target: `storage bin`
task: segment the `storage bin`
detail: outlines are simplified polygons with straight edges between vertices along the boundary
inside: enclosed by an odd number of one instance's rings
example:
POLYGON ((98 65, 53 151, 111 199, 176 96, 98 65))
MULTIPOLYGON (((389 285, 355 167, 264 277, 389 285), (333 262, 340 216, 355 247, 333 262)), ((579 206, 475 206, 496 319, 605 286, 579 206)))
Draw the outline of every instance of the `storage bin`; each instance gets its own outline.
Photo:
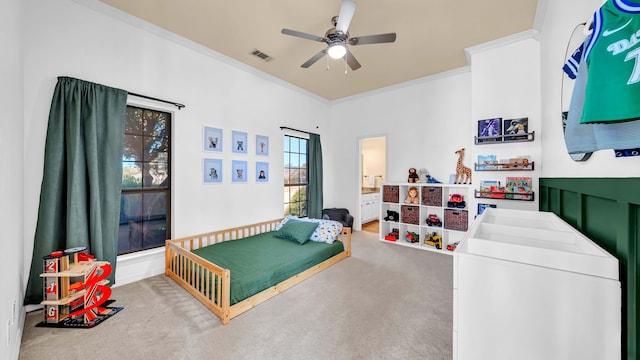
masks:
POLYGON ((448 209, 444 209, 444 228, 446 229, 462 231, 467 231, 468 227, 468 210, 448 209))
POLYGON ((401 205, 401 222, 407 224, 419 225, 420 221, 419 220, 420 210, 418 206, 401 205))
POLYGON ((386 185, 384 186, 383 187, 383 202, 395 203, 399 203, 399 186, 390 185, 386 185))
POLYGON ((442 207, 442 187, 434 187, 426 186, 422 188, 422 204, 428 206, 442 207))

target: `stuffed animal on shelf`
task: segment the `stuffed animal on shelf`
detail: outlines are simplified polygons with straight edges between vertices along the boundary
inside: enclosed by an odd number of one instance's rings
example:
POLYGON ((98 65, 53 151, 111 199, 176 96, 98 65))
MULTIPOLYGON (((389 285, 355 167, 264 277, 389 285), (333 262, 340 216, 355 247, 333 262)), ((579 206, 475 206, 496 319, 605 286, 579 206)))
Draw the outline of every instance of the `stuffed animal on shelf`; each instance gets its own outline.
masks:
POLYGON ((420 182, 419 181, 419 175, 417 174, 417 170, 414 168, 410 168, 409 170, 409 174, 407 182, 412 183, 420 182))
POLYGON ((427 182, 428 174, 429 174, 427 170, 428 169, 422 168, 418 170, 418 175, 419 179, 418 181, 419 183, 423 183, 427 182))
POLYGON ((412 187, 408 189, 408 193, 406 198, 404 202, 407 204, 419 204, 418 190, 416 187, 412 187))
POLYGON ((386 221, 391 221, 398 222, 399 220, 399 213, 396 211, 391 210, 387 210, 387 216, 383 219, 386 221))

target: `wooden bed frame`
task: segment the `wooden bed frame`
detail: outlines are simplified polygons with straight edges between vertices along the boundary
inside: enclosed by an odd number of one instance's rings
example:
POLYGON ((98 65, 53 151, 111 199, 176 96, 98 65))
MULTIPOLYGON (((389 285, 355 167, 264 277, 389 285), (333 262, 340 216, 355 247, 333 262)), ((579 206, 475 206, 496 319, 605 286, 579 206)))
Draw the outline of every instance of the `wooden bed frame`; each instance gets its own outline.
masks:
POLYGON ((165 275, 170 277, 219 317, 224 325, 228 324, 230 320, 248 310, 351 255, 351 228, 344 227, 339 239, 344 243, 344 251, 273 286, 235 304, 230 306, 230 270, 218 266, 191 252, 193 250, 224 241, 236 240, 263 233, 273 231, 282 219, 277 219, 269 221, 170 240, 166 241, 165 275), (217 284, 222 286, 211 286, 217 284))

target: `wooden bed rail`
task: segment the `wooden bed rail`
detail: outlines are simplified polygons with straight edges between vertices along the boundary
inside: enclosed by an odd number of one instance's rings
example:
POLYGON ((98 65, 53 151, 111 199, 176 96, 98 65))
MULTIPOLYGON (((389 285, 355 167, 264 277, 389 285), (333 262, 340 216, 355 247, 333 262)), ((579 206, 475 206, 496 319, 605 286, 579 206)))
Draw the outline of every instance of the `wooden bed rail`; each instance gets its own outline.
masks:
POLYGON ((269 221, 228 229, 174 239, 167 240, 165 244, 165 275, 171 278, 221 319, 222 324, 226 324, 234 317, 287 289, 305 279, 351 255, 351 228, 344 228, 339 238, 344 243, 344 251, 327 260, 251 297, 231 306, 230 301, 230 271, 210 262, 190 251, 224 241, 230 241, 267 232, 273 231, 282 219, 277 219, 269 221))

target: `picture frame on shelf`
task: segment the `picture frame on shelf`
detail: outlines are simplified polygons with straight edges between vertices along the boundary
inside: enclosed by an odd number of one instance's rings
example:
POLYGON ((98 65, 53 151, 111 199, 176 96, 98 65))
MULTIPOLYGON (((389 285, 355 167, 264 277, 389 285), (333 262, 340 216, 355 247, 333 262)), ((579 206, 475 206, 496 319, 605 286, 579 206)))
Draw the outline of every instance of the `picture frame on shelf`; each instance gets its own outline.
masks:
POLYGON ((248 141, 247 133, 246 132, 236 131, 232 131, 232 152, 235 153, 245 154, 247 153, 248 141))
POLYGON ((267 162, 256 162, 256 182, 268 182, 269 180, 269 163, 267 162))
POLYGON ((223 176, 222 159, 204 158, 203 161, 203 182, 206 184, 222 183, 223 176))
POLYGON ((489 119, 478 120, 478 131, 477 142, 502 142, 502 118, 491 118, 489 119))
POLYGON ((241 160, 232 160, 232 183, 246 183, 248 176, 247 161, 241 160))
POLYGON ((268 156, 269 154, 269 140, 268 136, 256 135, 256 155, 261 156, 268 156))
POLYGON ((203 129, 203 151, 212 152, 223 152, 223 130, 219 128, 204 126, 203 129))
POLYGON ((504 119, 503 128, 503 135, 504 141, 521 140, 526 140, 528 137, 528 117, 521 117, 523 118, 504 119))

